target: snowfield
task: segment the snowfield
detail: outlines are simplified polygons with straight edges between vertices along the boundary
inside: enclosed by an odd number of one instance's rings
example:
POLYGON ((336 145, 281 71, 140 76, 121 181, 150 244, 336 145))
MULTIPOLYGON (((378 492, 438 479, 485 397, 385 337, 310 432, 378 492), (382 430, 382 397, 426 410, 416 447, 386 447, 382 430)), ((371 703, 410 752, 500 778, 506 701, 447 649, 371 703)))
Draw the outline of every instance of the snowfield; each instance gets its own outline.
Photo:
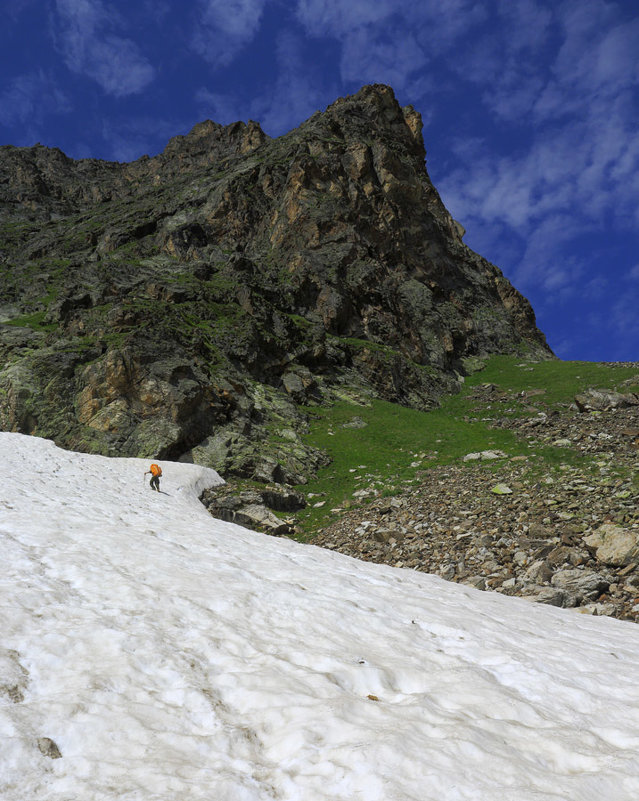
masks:
POLYGON ((360 562, 326 550, 266 536, 212 519, 197 499, 203 488, 221 482, 214 470, 163 461, 162 495, 151 491, 143 477, 149 462, 68 453, 41 439, 2 432, 0 503, 0 798, 7 801, 270 801, 274 799, 309 801, 555 801, 635 801, 639 792, 639 627, 481 592, 420 573, 360 562))

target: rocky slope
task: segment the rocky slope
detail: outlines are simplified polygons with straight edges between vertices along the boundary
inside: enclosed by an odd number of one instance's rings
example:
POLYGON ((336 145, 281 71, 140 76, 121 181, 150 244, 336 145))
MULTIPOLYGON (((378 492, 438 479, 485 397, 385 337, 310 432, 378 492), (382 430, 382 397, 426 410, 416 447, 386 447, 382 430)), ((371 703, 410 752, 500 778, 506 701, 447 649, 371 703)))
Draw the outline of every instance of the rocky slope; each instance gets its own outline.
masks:
MULTIPOLYGON (((579 394, 568 408, 545 408, 543 393, 505 393, 490 383, 475 390, 475 413, 494 427, 509 427, 537 448, 551 445, 565 450, 566 457, 553 472, 535 464, 535 456, 507 458, 503 452, 470 453, 452 465, 424 469, 420 482, 391 497, 383 497, 383 488, 393 477, 370 475, 363 466, 357 498, 368 503, 363 508, 335 510, 337 520, 312 542, 362 559, 439 574, 448 580, 584 612, 639 622, 639 480, 635 471, 639 449, 639 394, 632 392, 613 393, 596 391, 579 394), (519 415, 506 417, 494 414, 495 402, 504 400, 519 415)), ((428 454, 415 452, 414 457, 428 467, 428 454)), ((639 363, 636 376, 628 385, 639 385, 639 363)))
POLYGON ((401 109, 388 86, 370 86, 316 114, 288 135, 269 140, 255 122, 221 126, 209 121, 172 140, 162 154, 127 164, 71 160, 57 149, 0 147, 0 428, 45 436, 68 448, 102 453, 193 460, 228 474, 298 484, 323 461, 323 455, 305 446, 299 436, 305 429, 303 406, 346 395, 371 395, 427 409, 441 393, 453 391, 474 356, 518 351, 551 357, 530 306, 496 268, 463 245, 460 226, 452 220, 427 175, 420 117, 410 106, 401 109))

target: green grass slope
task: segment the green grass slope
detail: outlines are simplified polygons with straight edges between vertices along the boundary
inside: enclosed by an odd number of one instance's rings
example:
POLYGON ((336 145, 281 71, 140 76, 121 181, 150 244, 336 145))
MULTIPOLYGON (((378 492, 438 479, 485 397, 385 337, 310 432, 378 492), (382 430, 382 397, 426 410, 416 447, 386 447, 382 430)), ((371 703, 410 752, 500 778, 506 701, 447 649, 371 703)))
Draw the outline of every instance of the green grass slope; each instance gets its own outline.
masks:
MULTIPOLYGON (((309 444, 326 451, 333 461, 308 484, 298 488, 307 495, 309 506, 296 517, 302 538, 309 539, 346 509, 366 504, 366 492, 373 488, 377 493, 390 496, 417 482, 430 466, 462 462, 463 455, 473 452, 498 449, 511 457, 525 457, 530 481, 569 465, 578 466, 586 473, 594 468, 594 459, 568 447, 539 442, 538 438, 522 436, 522 432, 494 426, 499 421, 568 409, 576 394, 588 388, 639 390, 639 384, 622 385, 637 375, 637 366, 551 360, 525 363, 520 357, 498 356, 488 360, 482 370, 467 378, 461 393, 443 398, 440 408, 429 411, 421 411, 378 400, 364 406, 343 400, 331 406, 308 409, 310 419, 309 444)), ((491 462, 485 462, 486 469, 491 471, 491 462)))

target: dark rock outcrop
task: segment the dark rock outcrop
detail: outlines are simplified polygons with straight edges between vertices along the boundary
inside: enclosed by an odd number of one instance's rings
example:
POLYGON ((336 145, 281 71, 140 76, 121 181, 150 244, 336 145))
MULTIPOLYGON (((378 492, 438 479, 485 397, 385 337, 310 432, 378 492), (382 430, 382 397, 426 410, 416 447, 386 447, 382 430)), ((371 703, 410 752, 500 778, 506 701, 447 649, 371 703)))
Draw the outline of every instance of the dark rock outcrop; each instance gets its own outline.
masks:
POLYGON ((221 126, 209 121, 170 141, 162 154, 127 164, 71 160, 57 149, 0 147, 0 428, 47 436, 64 446, 95 452, 192 459, 238 475, 298 484, 323 458, 303 444, 304 406, 331 401, 336 393, 362 393, 421 408, 431 407, 442 393, 453 391, 473 356, 522 351, 552 357, 529 304, 496 268, 462 244, 462 230, 445 209, 427 174, 420 116, 409 106, 402 109, 387 86, 369 86, 319 112, 286 136, 270 140, 254 122, 221 126))
POLYGON ((231 481, 230 483, 206 490, 200 498, 213 517, 276 536, 294 534, 293 521, 280 518, 273 512, 294 512, 306 506, 306 501, 301 494, 291 489, 280 489, 268 486, 261 490, 253 489, 238 491, 231 481))

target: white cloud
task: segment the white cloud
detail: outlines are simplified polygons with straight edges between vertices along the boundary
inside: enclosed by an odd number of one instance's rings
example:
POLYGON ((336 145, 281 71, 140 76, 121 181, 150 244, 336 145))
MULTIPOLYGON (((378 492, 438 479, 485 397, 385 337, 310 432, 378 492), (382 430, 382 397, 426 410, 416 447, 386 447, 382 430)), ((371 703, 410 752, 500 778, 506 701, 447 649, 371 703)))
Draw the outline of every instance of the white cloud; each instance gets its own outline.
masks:
POLYGON ((485 13, 474 0, 447 0, 446 4, 438 0, 377 0, 373 2, 366 0, 297 0, 297 17, 312 36, 333 36, 342 40, 354 31, 373 27, 382 28, 400 22, 429 41, 431 47, 436 48, 444 40, 447 45, 484 17, 485 13))
POLYGON ((489 109, 503 119, 509 121, 516 121, 529 112, 545 85, 546 79, 544 63, 552 12, 531 0, 500 0, 491 19, 488 29, 473 33, 451 59, 451 66, 463 81, 468 81, 480 87, 482 100, 489 109))
POLYGON ((107 36, 102 41, 98 40, 94 42, 90 58, 86 61, 86 72, 98 82, 107 93, 116 97, 120 97, 141 92, 154 78, 156 70, 140 55, 136 44, 130 40, 114 36, 107 36))
POLYGON ((610 214, 620 222, 626 221, 639 204, 639 146, 630 124, 610 107, 606 126, 601 126, 589 119, 573 118, 570 124, 538 131, 524 151, 507 157, 485 150, 483 154, 467 160, 442 181, 444 191, 454 204, 450 211, 464 223, 465 216, 471 215, 487 221, 500 221, 512 227, 524 237, 548 215, 571 211, 584 225, 601 225, 605 214, 610 214))
POLYGON ((594 73, 598 82, 598 86, 611 86, 616 91, 622 86, 631 86, 635 84, 639 75, 639 65, 637 61, 637 48, 639 44, 639 20, 632 23, 617 26, 607 33, 599 43, 595 56, 594 73))
POLYGON ((552 11, 537 0, 499 0, 497 8, 497 15, 505 21, 507 34, 504 38, 503 44, 512 52, 520 52, 524 50, 535 50, 542 46, 552 20, 552 11))
POLYGON ((467 45, 458 48, 459 41, 487 18, 486 5, 472 0, 448 0, 444 3, 439 0, 426 0, 426 2, 416 2, 409 0, 405 3, 407 8, 406 20, 408 28, 416 26, 418 39, 426 51, 431 55, 451 54, 451 60, 458 59, 467 45))
POLYGON ((636 88, 639 72, 636 54, 639 49, 639 19, 609 28, 592 26, 589 19, 583 20, 581 14, 575 13, 563 21, 565 39, 559 51, 550 77, 534 108, 536 121, 546 121, 577 113, 584 117, 588 116, 599 121, 605 121, 610 104, 614 103, 627 92, 636 88), (574 28, 569 26, 572 20, 576 20, 574 28))
POLYGON ((607 71, 600 62, 600 49, 604 40, 608 39, 613 32, 614 6, 600 0, 570 0, 559 5, 557 9, 557 20, 561 30, 562 42, 556 61, 555 72, 559 81, 563 83, 579 83, 583 85, 586 79, 594 86, 602 79, 607 71))
POLYGON ((639 109, 636 54, 639 50, 639 18, 621 25, 617 7, 600 0, 573 0, 544 8, 525 0, 513 3, 502 0, 499 13, 503 25, 494 27, 492 38, 477 45, 459 67, 459 77, 469 76, 483 90, 482 101, 498 118, 507 156, 487 139, 480 150, 469 136, 453 145, 459 162, 439 186, 453 215, 463 223, 471 236, 473 227, 511 232, 520 242, 520 257, 512 261, 511 277, 524 288, 540 287, 555 301, 575 292, 582 267, 563 258, 569 243, 604 227, 639 229, 639 140, 636 133, 639 109))
POLYGON ((626 183, 627 173, 619 170, 621 155, 625 153, 625 170, 637 164, 637 153, 630 154, 628 140, 612 125, 611 130, 602 132, 598 140, 586 126, 576 124, 574 130, 569 129, 538 136, 528 149, 518 156, 504 157, 485 151, 483 155, 468 159, 441 182, 441 191, 451 213, 469 230, 474 225, 504 227, 519 237, 522 243, 522 258, 513 278, 525 287, 533 283, 544 284, 549 290, 555 287, 555 280, 548 281, 546 276, 557 273, 553 263, 565 243, 585 232, 602 228, 606 219, 616 215, 619 221, 627 218, 627 210, 636 210, 639 197, 638 187, 626 183), (617 166, 618 174, 613 178, 613 165, 617 166))
POLYGON ((633 267, 629 270, 628 277, 633 281, 639 281, 639 264, 638 264, 633 267))
POLYGON ((314 35, 331 35, 340 38, 351 31, 384 21, 396 11, 401 12, 406 4, 401 0, 378 0, 372 4, 369 0, 351 0, 347 2, 340 0, 299 0, 297 6, 297 16, 301 23, 307 28, 308 32, 314 35))
POLYGON ((163 22, 170 13, 171 11, 171 0, 142 0, 142 4, 141 9, 146 18, 152 19, 156 22, 163 22))
POLYGON ((245 46, 251 42, 259 29, 264 8, 268 0, 199 0, 198 7, 197 26, 193 36, 192 47, 213 66, 227 66, 245 46))
POLYGON ((4 89, 0 93, 0 123, 4 125, 27 124, 31 125, 41 123, 45 116, 50 113, 63 113, 69 111, 71 107, 69 99, 66 95, 47 74, 40 70, 17 77, 7 82, 4 89))
POLYGON ((124 23, 117 11, 108 8, 99 0, 56 0, 57 15, 56 22, 57 43, 71 72, 88 76, 97 82, 107 94, 122 97, 142 91, 155 78, 155 70, 142 54, 134 41, 111 32, 123 27, 124 23))
POLYGON ((356 30, 344 41, 341 60, 341 73, 343 80, 356 83, 384 83, 397 88, 404 88, 411 76, 420 70, 427 64, 427 56, 412 34, 402 27, 371 31, 356 30))
POLYGON ((584 265, 573 256, 566 256, 562 246, 568 243, 580 233, 580 226, 573 216, 567 213, 557 213, 548 216, 535 227, 524 241, 524 248, 513 276, 515 282, 523 287, 537 286, 551 293, 562 288, 571 294, 583 288, 584 265))
POLYGON ((368 0, 353 0, 347 3, 340 0, 298 0, 297 17, 309 35, 315 37, 332 37, 340 43, 342 49, 340 63, 342 80, 349 82, 363 83, 382 82, 389 83, 397 89, 405 89, 433 56, 450 47, 457 38, 469 30, 483 14, 478 5, 469 0, 449 0, 446 4, 433 0, 426 0, 416 3, 411 0, 379 0, 373 3, 368 0))

